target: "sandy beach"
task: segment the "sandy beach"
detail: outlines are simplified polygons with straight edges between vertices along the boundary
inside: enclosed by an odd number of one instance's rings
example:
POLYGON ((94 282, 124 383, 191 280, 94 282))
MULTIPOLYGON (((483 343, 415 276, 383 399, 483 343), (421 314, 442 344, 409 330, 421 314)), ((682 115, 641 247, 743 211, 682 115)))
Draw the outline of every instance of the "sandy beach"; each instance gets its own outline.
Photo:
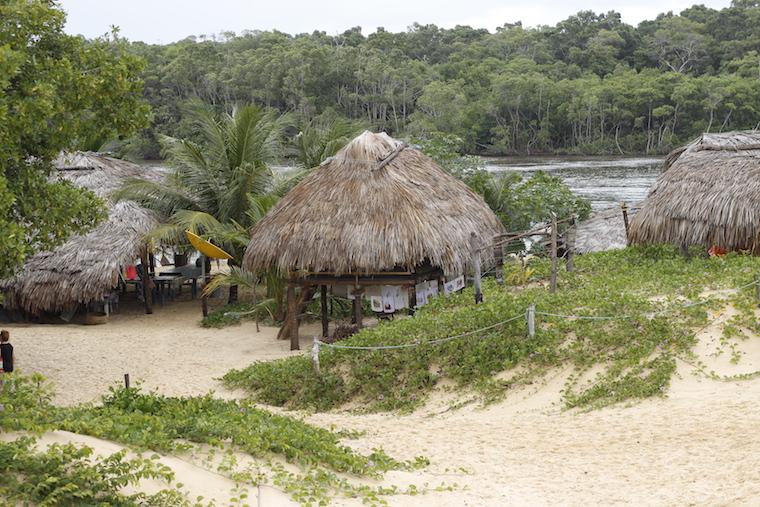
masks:
MULTIPOLYGON (((363 437, 345 443, 364 452, 380 446, 395 458, 408 459, 421 454, 432 462, 424 471, 389 473, 382 483, 430 489, 423 496, 388 496, 389 505, 481 506, 486 505, 756 505, 760 495, 760 407, 760 380, 718 381, 695 375, 693 363, 683 363, 666 397, 587 412, 561 411, 560 393, 569 370, 554 371, 542 382, 513 393, 502 402, 483 409, 474 403, 453 410, 451 393, 438 392, 424 408, 410 415, 382 414, 360 415, 343 412, 300 415, 316 425, 364 431, 363 437)), ((105 326, 8 325, 17 354, 18 368, 26 373, 41 372, 54 381, 58 389, 54 400, 62 405, 95 400, 126 373, 146 387, 168 395, 202 394, 212 390, 225 397, 240 395, 226 390, 215 380, 230 369, 291 354, 287 342, 275 340, 276 328, 262 327, 258 334, 252 322, 220 330, 199 328, 199 302, 179 302, 157 309, 153 316, 126 309, 105 326)), ((717 324, 701 330, 695 351, 707 370, 726 376, 760 370, 760 339, 754 337, 738 344, 742 358, 738 364, 730 363, 730 353, 715 354, 720 345, 717 324)), ((169 461, 185 484, 202 484, 207 497, 213 491, 222 506, 231 485, 215 473, 169 461)), ((263 505, 283 505, 289 502, 274 490, 263 505)), ((306 348, 318 325, 302 328, 302 346, 306 348)), ((356 500, 336 499, 336 505, 358 505, 356 500)), ((51 439, 80 438, 57 434, 51 439)), ((715 316, 729 318, 730 310, 715 316)), ((105 452, 114 444, 103 443, 105 452)))

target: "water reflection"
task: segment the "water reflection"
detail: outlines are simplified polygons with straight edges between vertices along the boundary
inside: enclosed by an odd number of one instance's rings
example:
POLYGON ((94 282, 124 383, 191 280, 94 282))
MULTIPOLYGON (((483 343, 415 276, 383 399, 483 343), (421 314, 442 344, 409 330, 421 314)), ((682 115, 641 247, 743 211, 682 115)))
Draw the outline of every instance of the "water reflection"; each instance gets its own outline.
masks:
POLYGON ((518 171, 526 177, 538 171, 544 171, 562 178, 572 191, 586 198, 591 202, 593 209, 598 210, 611 207, 622 201, 631 202, 642 200, 647 196, 649 189, 661 172, 662 158, 582 159, 568 159, 540 157, 530 158, 486 158, 486 168, 492 172, 518 171))

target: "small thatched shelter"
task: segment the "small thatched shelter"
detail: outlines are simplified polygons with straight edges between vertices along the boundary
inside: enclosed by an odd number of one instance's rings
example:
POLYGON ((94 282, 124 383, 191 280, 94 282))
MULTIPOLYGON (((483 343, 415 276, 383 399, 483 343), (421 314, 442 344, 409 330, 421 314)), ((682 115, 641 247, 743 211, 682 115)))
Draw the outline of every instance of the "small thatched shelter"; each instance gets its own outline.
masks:
POLYGON ((756 254, 760 253, 760 133, 753 131, 712 134, 704 134, 693 142, 671 153, 665 163, 665 170, 654 185, 635 218, 631 222, 630 239, 633 244, 671 243, 686 248, 696 244, 706 248, 716 246, 729 250, 746 250, 756 254))
POLYGON ((0 282, 0 289, 4 294, 4 308, 11 310, 21 310, 30 315, 67 312, 83 304, 101 300, 118 282, 120 266, 131 263, 138 257, 145 246, 143 236, 158 224, 153 214, 132 202, 126 201, 115 203, 109 200, 109 195, 121 186, 125 179, 135 177, 158 180, 163 176, 160 171, 91 152, 78 152, 71 154, 63 154, 54 163, 57 170, 52 177, 70 181, 78 187, 90 189, 109 203, 108 219, 86 234, 73 236, 65 243, 53 251, 38 253, 27 260, 22 270, 13 278, 0 282))
MULTIPOLYGON (((445 274, 463 274, 472 262, 471 241, 486 245, 497 235, 505 232, 501 223, 482 198, 460 181, 444 171, 420 151, 382 133, 364 132, 313 171, 297 185, 251 230, 252 239, 244 257, 244 266, 253 272, 275 268, 288 276, 291 301, 296 286, 309 287, 321 286, 324 295, 327 285, 349 285, 359 294, 367 286, 390 285, 407 287, 412 301, 415 284, 425 280, 442 280, 445 274)), ((493 258, 493 251, 486 249, 483 253, 484 264, 493 258)), ((292 319, 296 306, 289 304, 292 319)), ((297 328, 288 330, 297 337, 297 328)))

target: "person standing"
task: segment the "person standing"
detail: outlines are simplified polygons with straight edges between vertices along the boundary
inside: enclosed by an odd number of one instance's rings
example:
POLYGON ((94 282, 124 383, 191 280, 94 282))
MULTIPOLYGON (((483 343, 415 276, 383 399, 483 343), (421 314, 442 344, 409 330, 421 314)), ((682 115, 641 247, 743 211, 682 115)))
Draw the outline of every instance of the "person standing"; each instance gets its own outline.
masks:
POLYGON ((0 371, 7 373, 12 373, 14 368, 13 347, 9 342, 9 332, 3 329, 0 333, 0 358, 2 362, 0 367, 0 371))

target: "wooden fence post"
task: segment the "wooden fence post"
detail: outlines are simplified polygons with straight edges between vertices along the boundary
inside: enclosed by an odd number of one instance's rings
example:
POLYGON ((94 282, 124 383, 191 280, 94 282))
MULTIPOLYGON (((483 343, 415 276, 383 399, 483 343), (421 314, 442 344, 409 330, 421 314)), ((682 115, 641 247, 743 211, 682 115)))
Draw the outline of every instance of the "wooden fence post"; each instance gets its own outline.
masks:
POLYGON ((315 372, 319 377, 320 374, 319 351, 319 341, 317 337, 314 337, 313 345, 312 350, 312 359, 315 372))
POLYGON ((528 337, 532 339, 535 335, 535 306, 536 305, 532 304, 527 307, 526 316, 528 331, 528 337))
POLYGON ((551 263, 550 286, 550 292, 555 294, 557 286, 557 219, 556 214, 552 212, 551 227, 551 263))
POLYGON ((569 227, 565 234, 565 246, 567 254, 566 270, 571 273, 574 269, 574 252, 576 237, 576 227, 577 215, 572 215, 569 227))
POLYGON ((470 239, 473 270, 474 270, 474 296, 476 304, 481 303, 483 299, 481 287, 481 260, 480 245, 478 238, 474 232, 472 232, 470 239))
POLYGON ((130 377, 129 373, 125 373, 124 376, 124 378, 125 388, 128 389, 130 388, 130 377))
POLYGON ((623 218, 626 237, 626 242, 628 245, 629 241, 629 227, 628 208, 626 203, 625 202, 621 202, 621 207, 623 218))
POLYGON ((503 286, 504 280, 504 272, 503 268, 504 262, 504 256, 503 245, 497 240, 498 245, 494 247, 494 254, 496 269, 495 277, 498 284, 503 286))

